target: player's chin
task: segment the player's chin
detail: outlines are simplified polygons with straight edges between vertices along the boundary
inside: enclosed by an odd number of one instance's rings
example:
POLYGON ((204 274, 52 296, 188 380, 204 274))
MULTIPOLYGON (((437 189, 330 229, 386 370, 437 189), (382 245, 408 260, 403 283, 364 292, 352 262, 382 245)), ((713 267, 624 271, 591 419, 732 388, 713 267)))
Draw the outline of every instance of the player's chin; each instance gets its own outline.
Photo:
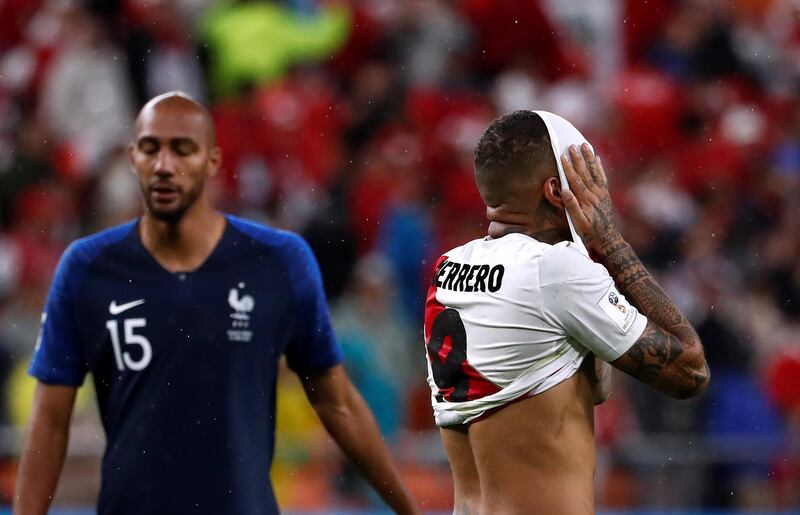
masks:
POLYGON ((178 203, 175 205, 161 205, 158 203, 153 203, 148 206, 149 215, 158 220, 169 223, 177 223, 182 218, 186 211, 185 205, 178 203))

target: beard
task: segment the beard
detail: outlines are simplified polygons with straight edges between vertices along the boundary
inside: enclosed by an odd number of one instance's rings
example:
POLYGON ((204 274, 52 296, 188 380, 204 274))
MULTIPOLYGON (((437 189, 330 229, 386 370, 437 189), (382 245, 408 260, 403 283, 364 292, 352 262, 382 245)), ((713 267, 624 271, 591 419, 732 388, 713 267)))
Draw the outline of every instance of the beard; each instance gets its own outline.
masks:
POLYGON ((177 205, 171 206, 162 206, 152 198, 149 187, 142 186, 143 195, 145 199, 145 203, 151 216, 158 220, 172 225, 176 225, 197 200, 200 196, 204 188, 205 179, 203 178, 192 185, 188 191, 178 190, 179 196, 177 205))

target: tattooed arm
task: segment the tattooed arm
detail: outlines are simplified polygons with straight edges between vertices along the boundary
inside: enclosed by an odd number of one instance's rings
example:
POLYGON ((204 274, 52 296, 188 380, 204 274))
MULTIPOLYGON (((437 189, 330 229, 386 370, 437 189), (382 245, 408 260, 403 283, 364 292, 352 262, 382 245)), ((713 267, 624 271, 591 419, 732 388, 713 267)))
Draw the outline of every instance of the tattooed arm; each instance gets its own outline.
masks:
POLYGON ((577 230, 588 248, 592 250, 607 269, 621 292, 648 318, 648 324, 639 339, 624 355, 613 361, 612 365, 663 393, 675 398, 683 399, 695 396, 706 388, 710 373, 699 337, 690 323, 645 268, 631 247, 618 232, 615 222, 605 174, 599 157, 594 156, 589 147, 584 144, 579 151, 574 145, 569 150, 569 155, 563 155, 561 160, 572 190, 562 190, 561 196, 577 230))
POLYGON ((684 399, 697 395, 705 389, 710 374, 699 337, 689 322, 644 267, 629 244, 620 237, 617 241, 609 243, 600 253, 601 261, 609 271, 621 291, 648 319, 648 324, 638 341, 628 352, 611 364, 617 368, 624 371, 672 397, 684 399))

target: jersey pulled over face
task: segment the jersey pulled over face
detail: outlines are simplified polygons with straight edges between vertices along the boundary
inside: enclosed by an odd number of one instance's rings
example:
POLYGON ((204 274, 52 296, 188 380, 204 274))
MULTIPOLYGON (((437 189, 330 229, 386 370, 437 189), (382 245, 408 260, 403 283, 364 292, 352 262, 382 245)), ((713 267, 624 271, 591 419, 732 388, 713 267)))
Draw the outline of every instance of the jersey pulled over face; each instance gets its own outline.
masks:
POLYGON ((437 426, 467 423, 522 396, 541 393, 574 375, 589 351, 606 361, 613 361, 629 349, 642 333, 647 321, 618 291, 606 269, 583 255, 571 241, 550 245, 521 234, 511 234, 498 239, 478 239, 448 252, 437 261, 426 302, 424 336, 428 359, 428 379, 437 426))
POLYGON ((174 274, 162 268, 141 243, 135 221, 75 242, 62 257, 47 301, 42 334, 29 371, 43 383, 79 386, 88 371, 93 376, 100 413, 107 436, 98 514, 187 513, 278 513, 268 476, 273 450, 276 375, 281 355, 298 374, 307 374, 336 365, 342 357, 331 327, 318 266, 308 246, 297 236, 229 216, 224 234, 209 258, 196 271, 174 274))

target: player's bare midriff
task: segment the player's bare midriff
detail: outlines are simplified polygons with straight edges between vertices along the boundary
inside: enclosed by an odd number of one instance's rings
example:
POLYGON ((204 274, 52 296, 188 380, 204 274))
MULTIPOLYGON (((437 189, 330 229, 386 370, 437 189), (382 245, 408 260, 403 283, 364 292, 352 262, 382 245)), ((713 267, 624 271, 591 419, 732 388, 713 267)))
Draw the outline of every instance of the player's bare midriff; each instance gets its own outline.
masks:
POLYGON ((442 437, 453 471, 455 486, 455 513, 528 514, 594 514, 593 478, 595 467, 595 450, 593 416, 593 394, 588 367, 584 365, 577 374, 547 391, 510 404, 489 416, 459 429, 441 429, 442 437))

